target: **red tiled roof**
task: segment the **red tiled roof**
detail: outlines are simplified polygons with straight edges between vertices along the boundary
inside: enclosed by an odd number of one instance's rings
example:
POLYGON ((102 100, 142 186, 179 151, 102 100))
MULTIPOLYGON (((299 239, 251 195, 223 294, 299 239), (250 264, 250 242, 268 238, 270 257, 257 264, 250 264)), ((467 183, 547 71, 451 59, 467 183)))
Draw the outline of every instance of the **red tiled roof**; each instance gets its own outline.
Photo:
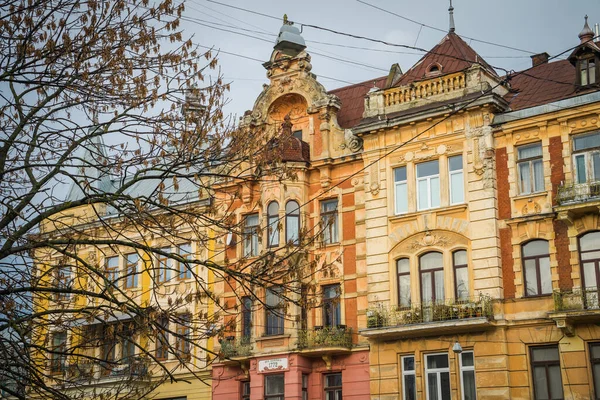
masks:
POLYGON ((444 75, 465 70, 474 64, 478 63, 491 72, 496 74, 493 68, 480 56, 461 38, 457 34, 450 32, 433 48, 427 53, 413 66, 395 82, 393 82, 392 87, 405 85, 420 80, 427 79, 426 73, 432 64, 437 64, 441 65, 441 74, 444 75))
POLYGON ((338 124, 343 128, 350 128, 356 125, 361 121, 364 110, 364 98, 372 87, 375 86, 382 89, 386 82, 387 76, 384 76, 356 84, 336 89, 327 93, 336 95, 341 101, 341 108, 337 115, 338 124))
POLYGON ((577 94, 575 83, 576 74, 575 67, 567 60, 563 60, 554 62, 541 64, 523 73, 517 73, 510 81, 512 91, 503 97, 509 102, 510 110, 518 110, 541 105, 573 96, 577 94))

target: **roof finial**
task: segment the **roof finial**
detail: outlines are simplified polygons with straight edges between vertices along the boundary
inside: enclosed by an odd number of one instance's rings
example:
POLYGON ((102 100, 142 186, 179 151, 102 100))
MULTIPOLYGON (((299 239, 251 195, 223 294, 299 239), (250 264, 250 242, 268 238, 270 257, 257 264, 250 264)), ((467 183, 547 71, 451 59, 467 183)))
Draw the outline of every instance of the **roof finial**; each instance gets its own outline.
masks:
POLYGON ((588 24, 588 17, 589 16, 585 15, 585 23, 582 31, 578 35, 582 44, 583 43, 590 41, 594 38, 594 33, 591 29, 588 24))
POLYGON ((455 31, 455 26, 453 14, 454 9, 452 5, 452 0, 450 0, 450 6, 448 10, 449 12, 449 32, 452 33, 455 31))

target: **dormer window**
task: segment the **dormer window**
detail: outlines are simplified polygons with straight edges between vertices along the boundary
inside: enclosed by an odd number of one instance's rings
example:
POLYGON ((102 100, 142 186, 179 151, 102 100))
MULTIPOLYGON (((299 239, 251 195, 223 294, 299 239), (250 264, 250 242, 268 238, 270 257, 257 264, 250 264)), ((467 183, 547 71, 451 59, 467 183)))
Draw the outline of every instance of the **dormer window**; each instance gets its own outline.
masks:
POLYGON ((427 69, 426 76, 429 77, 436 76, 441 74, 442 69, 441 65, 437 63, 432 63, 427 69))
POLYGON ((587 58, 579 60, 580 82, 581 86, 593 85, 597 82, 596 75, 596 63, 594 58, 587 58))

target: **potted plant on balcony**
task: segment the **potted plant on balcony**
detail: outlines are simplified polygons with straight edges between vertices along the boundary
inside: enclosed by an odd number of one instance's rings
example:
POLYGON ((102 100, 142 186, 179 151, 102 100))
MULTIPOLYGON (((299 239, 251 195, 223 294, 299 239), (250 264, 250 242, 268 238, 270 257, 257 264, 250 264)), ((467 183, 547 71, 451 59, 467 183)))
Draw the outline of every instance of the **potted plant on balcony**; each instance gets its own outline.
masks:
POLYGON ((380 307, 375 307, 377 308, 369 309, 367 312, 367 328, 376 328, 384 326, 384 320, 385 320, 382 308, 380 307))

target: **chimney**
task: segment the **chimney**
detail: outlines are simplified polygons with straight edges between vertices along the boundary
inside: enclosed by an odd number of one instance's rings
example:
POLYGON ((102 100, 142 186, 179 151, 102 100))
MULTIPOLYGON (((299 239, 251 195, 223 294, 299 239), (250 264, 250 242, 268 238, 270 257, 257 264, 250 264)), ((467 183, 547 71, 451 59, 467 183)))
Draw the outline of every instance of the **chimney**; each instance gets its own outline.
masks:
POLYGON ((531 56, 532 62, 532 66, 534 67, 548 62, 549 58, 549 54, 547 52, 543 52, 543 53, 536 54, 531 56))

